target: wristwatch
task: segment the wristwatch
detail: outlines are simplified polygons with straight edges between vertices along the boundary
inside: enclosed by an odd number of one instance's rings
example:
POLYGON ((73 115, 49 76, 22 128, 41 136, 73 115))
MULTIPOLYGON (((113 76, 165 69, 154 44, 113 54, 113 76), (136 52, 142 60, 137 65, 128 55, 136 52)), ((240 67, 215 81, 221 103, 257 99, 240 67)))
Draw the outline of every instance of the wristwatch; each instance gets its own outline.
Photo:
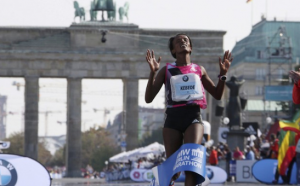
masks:
POLYGON ((218 76, 219 80, 224 81, 226 81, 227 77, 226 75, 221 75, 223 76, 219 75, 218 76))

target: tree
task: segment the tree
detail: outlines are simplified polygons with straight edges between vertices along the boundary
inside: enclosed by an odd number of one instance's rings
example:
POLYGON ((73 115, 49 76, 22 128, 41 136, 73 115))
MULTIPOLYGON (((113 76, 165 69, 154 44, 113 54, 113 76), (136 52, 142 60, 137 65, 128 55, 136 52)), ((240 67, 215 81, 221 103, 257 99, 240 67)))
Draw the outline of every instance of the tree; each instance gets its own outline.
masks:
POLYGON ((63 146, 63 147, 57 150, 53 156, 53 157, 49 163, 49 166, 64 166, 65 164, 65 157, 66 145, 63 146))
MULTIPOLYGON (((4 151, 2 152, 9 154, 24 155, 24 133, 22 132, 16 132, 12 134, 8 138, 4 139, 4 141, 8 141, 12 144, 10 144, 10 148, 2 150, 4 151)), ((38 145, 38 160, 36 160, 42 164, 42 165, 47 166, 48 166, 48 164, 52 158, 51 152, 47 150, 44 142, 39 142, 38 145)))
POLYGON ((159 129, 153 130, 151 134, 149 135, 144 136, 144 137, 140 142, 140 146, 146 146, 152 143, 157 142, 161 144, 163 144, 163 141, 162 130, 160 127, 159 129))
POLYGON ((82 167, 86 167, 87 164, 89 164, 95 169, 93 170, 101 171, 105 166, 104 162, 117 153, 118 153, 117 146, 114 142, 110 139, 109 134, 104 128, 90 128, 90 130, 83 133, 82 136, 82 146, 81 163, 82 167))

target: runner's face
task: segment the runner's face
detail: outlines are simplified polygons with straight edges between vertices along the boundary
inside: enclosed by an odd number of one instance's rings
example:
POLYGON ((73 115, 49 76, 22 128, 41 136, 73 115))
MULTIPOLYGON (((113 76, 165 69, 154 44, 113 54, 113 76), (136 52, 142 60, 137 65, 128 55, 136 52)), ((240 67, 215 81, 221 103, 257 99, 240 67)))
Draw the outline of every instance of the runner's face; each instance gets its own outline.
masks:
POLYGON ((190 45, 189 38, 185 35, 178 35, 178 37, 177 35, 173 41, 173 43, 174 49, 173 47, 172 53, 191 53, 192 49, 190 45))

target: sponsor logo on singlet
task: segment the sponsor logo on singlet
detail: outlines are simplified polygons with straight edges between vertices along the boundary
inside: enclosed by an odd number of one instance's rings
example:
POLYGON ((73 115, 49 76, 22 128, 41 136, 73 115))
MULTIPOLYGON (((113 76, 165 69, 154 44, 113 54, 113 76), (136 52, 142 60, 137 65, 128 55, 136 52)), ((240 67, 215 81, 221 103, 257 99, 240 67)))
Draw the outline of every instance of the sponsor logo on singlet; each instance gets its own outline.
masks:
POLYGON ((182 80, 185 82, 187 82, 189 79, 190 78, 186 75, 182 77, 182 80))

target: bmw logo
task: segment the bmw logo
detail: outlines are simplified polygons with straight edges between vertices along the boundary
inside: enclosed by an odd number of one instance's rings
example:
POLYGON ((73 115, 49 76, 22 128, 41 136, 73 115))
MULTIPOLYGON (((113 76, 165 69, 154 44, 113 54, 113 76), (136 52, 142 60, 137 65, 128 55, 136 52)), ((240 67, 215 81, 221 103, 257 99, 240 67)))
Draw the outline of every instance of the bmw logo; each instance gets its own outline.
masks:
POLYGON ((182 80, 185 82, 187 82, 189 79, 190 78, 186 75, 182 77, 182 80))
POLYGON ((206 168, 206 172, 207 176, 210 180, 214 177, 214 173, 213 172, 210 168, 206 168))
POLYGON ((17 181, 17 174, 16 170, 12 164, 4 160, 0 159, 0 186, 15 186, 17 181))
POLYGON ((7 147, 7 143, 3 142, 2 145, 4 148, 7 147))
POLYGON ((221 136, 222 136, 223 139, 227 139, 227 131, 225 132, 226 131, 222 132, 221 136))

